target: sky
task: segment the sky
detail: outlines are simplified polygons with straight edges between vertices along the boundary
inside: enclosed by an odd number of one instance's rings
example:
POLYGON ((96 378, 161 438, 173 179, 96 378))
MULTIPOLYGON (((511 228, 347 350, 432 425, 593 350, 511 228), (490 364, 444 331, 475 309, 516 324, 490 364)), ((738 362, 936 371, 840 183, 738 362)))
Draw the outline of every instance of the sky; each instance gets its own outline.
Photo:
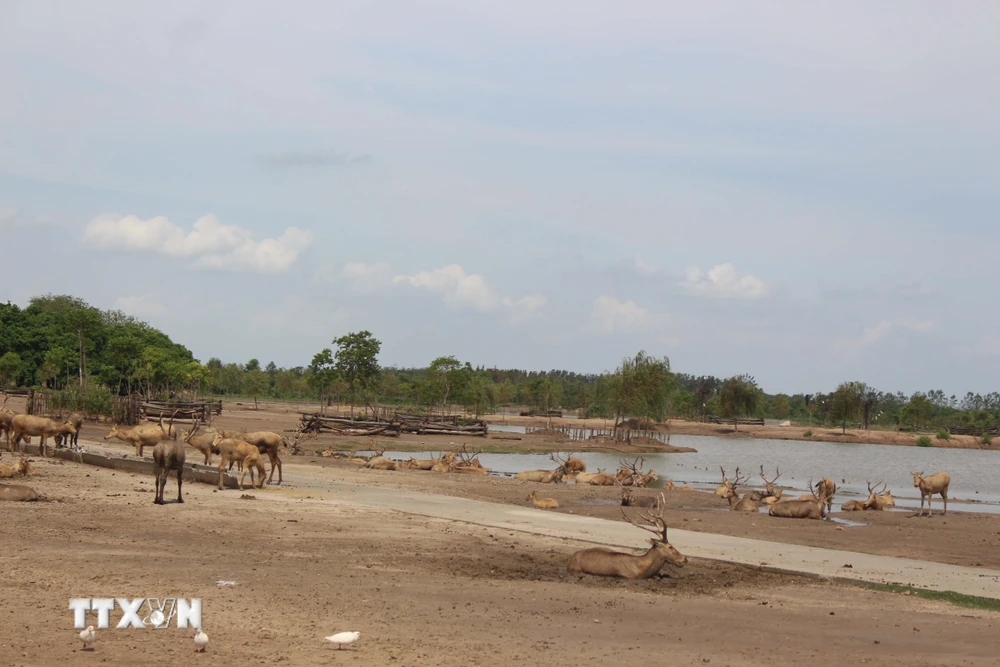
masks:
POLYGON ((1000 262, 1000 4, 978 2, 694 2, 562 0, 480 3, 456 0, 175 2, 0 0, 0 299, 24 305, 34 295, 65 292, 148 321, 191 349, 197 358, 304 365, 336 336, 366 328, 382 341, 382 365, 422 366, 442 354, 490 367, 603 372, 639 350, 669 357, 675 371, 724 377, 748 372, 769 393, 830 391, 841 381, 861 380, 888 391, 994 392, 1000 363, 1000 262))

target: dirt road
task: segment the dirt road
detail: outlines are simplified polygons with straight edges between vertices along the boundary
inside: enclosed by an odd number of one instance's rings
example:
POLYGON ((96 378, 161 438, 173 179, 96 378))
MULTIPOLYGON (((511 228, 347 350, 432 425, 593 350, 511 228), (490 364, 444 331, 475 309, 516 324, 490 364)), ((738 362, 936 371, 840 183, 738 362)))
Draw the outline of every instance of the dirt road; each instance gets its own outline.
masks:
MULTIPOLYGON (((256 491, 257 500, 241 500, 239 491, 216 492, 208 485, 187 484, 185 505, 152 505, 152 478, 45 460, 31 484, 53 501, 38 503, 0 503, 5 548, 0 553, 0 663, 21 665, 158 663, 183 664, 282 663, 299 666, 342 662, 360 665, 498 665, 521 661, 551 665, 601 664, 630 657, 654 664, 758 665, 780 645, 782 661, 798 664, 835 654, 838 664, 919 665, 994 665, 996 612, 974 612, 910 597, 757 572, 736 566, 694 562, 671 578, 634 582, 571 577, 564 569, 576 543, 307 499, 271 502, 272 489, 256 491), (69 597, 163 596, 170 594, 204 599, 204 626, 212 641, 206 654, 194 656, 190 632, 175 630, 100 630, 94 653, 80 652, 68 607, 69 597), (363 636, 351 651, 326 648, 321 637, 339 630, 360 630, 363 636), (219 579, 237 581, 236 588, 217 588, 219 579)), ((331 476, 346 477, 346 471, 329 469, 331 476)))

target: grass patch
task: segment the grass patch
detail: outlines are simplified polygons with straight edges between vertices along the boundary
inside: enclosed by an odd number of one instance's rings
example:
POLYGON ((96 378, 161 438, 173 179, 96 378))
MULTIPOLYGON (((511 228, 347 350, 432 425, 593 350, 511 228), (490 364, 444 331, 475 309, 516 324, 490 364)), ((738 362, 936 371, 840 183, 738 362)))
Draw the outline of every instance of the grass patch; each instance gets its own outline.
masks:
POLYGON ((810 428, 803 433, 804 438, 805 437, 812 437, 813 433, 813 432, 810 428))
POLYGON ((940 440, 949 441, 951 437, 950 433, 945 429, 940 429, 936 435, 936 438, 940 440))
POLYGON ((929 447, 934 446, 929 436, 925 435, 922 435, 917 438, 916 443, 918 446, 925 447, 929 447))
POLYGON ((991 435, 984 433, 980 439, 981 444, 988 446, 992 445, 991 444, 993 439, 991 435))
POLYGON ((963 594, 952 591, 939 591, 894 584, 862 584, 863 588, 887 592, 900 593, 907 593, 924 599, 948 602, 960 607, 990 611, 1000 611, 1000 600, 963 594))

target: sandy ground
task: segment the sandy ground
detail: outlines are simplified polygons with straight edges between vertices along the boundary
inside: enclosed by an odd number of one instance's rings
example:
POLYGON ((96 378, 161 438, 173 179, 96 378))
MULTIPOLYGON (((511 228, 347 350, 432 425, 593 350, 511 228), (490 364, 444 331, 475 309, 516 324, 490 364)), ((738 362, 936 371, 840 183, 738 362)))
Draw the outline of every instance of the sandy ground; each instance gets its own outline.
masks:
MULTIPOLYGON (((708 492, 665 492, 671 522, 684 529, 798 544, 928 560, 944 563, 1000 569, 1000 515, 956 511, 945 516, 919 517, 910 509, 887 512, 838 512, 841 500, 835 501, 833 516, 864 524, 860 526, 842 526, 833 522, 792 521, 762 515, 728 512, 728 503, 708 492)), ((618 519, 621 493, 613 487, 578 486, 574 484, 540 485, 508 478, 490 477, 485 478, 417 471, 384 472, 361 470, 338 459, 309 456, 293 456, 283 455, 285 479, 296 470, 321 468, 346 480, 510 504, 529 505, 525 499, 531 489, 560 502, 562 512, 618 519)), ((214 421, 219 428, 242 428, 280 431, 294 427, 298 417, 293 407, 276 409, 248 410, 227 410, 214 421)), ((452 436, 405 436, 379 441, 395 450, 447 450, 456 442, 452 436)), ((559 443, 540 436, 525 436, 519 441, 472 439, 476 447, 528 450, 560 449, 559 443)), ((366 438, 335 438, 325 435, 306 444, 304 451, 330 448, 368 447, 366 438)), ((106 425, 86 424, 82 437, 100 441, 107 432, 106 425)), ((128 452, 131 447, 113 440, 105 442, 128 452)), ((191 460, 201 462, 200 454, 189 448, 191 460)), ((939 497, 935 502, 936 512, 941 510, 939 497)), ((638 493, 653 494, 651 489, 638 493)))
MULTIPOLYGON (((570 554, 581 545, 554 539, 304 499, 274 487, 255 491, 256 500, 241 500, 239 491, 216 492, 210 485, 185 484, 186 504, 152 505, 152 478, 50 460, 36 461, 37 473, 30 483, 50 500, 38 503, 0 503, 4 540, 0 556, 0 665, 207 664, 505 665, 520 661, 549 665, 606 664, 609 660, 682 665, 758 665, 777 654, 784 663, 907 665, 995 665, 995 630, 1000 614, 967 610, 916 598, 696 561, 667 578, 637 582, 570 576, 564 571, 570 554), (202 597, 205 630, 212 639, 207 654, 193 654, 192 632, 175 630, 100 630, 94 652, 80 651, 67 602, 70 597, 165 596, 202 597), (362 638, 350 651, 334 651, 321 638, 340 630, 361 630, 362 638), (236 588, 216 588, 218 579, 237 581, 236 588)), ((345 479, 361 476, 384 483, 428 482, 431 473, 365 473, 293 457, 285 475, 320 474, 345 479)), ((506 480, 478 480, 488 486, 511 484, 506 480)))

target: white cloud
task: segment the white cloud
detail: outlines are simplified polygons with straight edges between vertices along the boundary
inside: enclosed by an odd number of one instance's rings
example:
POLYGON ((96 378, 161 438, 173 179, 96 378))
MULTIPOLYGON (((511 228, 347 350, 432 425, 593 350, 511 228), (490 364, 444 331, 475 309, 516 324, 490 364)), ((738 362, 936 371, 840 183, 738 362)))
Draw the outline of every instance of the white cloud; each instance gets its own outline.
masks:
MULTIPOLYGON (((508 297, 500 298, 490 289, 481 275, 475 274, 467 274, 461 265, 453 264, 438 269, 423 271, 411 276, 399 275, 392 279, 395 284, 403 284, 441 294, 446 305, 456 309, 467 308, 484 313, 502 310, 508 314, 512 323, 521 323, 538 315, 540 310, 548 303, 547 297, 536 292, 518 298, 508 297)), ((384 270, 381 265, 349 265, 352 279, 361 279, 371 276, 381 276, 384 270)))
POLYGON ((347 280, 353 289, 360 292, 372 292, 392 283, 390 267, 386 262, 379 262, 372 264, 367 264, 359 262, 348 262, 340 275, 347 280))
POLYGON ((738 274, 734 265, 730 263, 725 263, 713 267, 704 274, 698 266, 687 269, 685 280, 680 283, 682 287, 694 294, 706 297, 751 300, 761 298, 767 295, 767 288, 763 280, 755 276, 738 274))
POLYGON ((864 349, 873 345, 888 336, 892 331, 901 329, 919 333, 927 333, 935 329, 935 323, 931 321, 920 321, 903 318, 897 318, 892 320, 883 320, 864 330, 861 335, 855 338, 843 337, 836 341, 835 346, 838 350, 850 355, 855 355, 864 349))
POLYGON ((956 347, 954 351, 960 354, 967 354, 987 356, 1000 356, 1000 337, 995 336, 986 338, 971 346, 965 345, 956 347))
POLYGON ((196 258, 193 265, 197 267, 236 271, 253 271, 263 273, 278 273, 290 268, 315 236, 310 232, 289 226, 280 237, 254 241, 250 232, 236 225, 224 225, 215 215, 209 214, 196 220, 189 232, 162 215, 145 220, 133 215, 103 215, 91 220, 84 233, 84 241, 99 248, 110 249, 134 249, 155 252, 178 258, 196 258))
POLYGON ((468 307, 481 312, 490 311, 498 305, 498 299, 487 286, 482 276, 475 274, 468 275, 461 266, 454 264, 430 271, 422 271, 412 276, 399 275, 394 278, 395 283, 407 283, 412 286, 443 294, 444 303, 457 308, 468 307))
POLYGON ((634 258, 633 263, 634 270, 641 275, 649 277, 656 275, 659 271, 660 267, 654 263, 640 255, 636 255, 634 258))
POLYGON ((195 262, 195 266, 230 271, 249 271, 268 274, 284 272, 293 266, 301 252, 307 248, 314 238, 314 233, 289 226, 281 236, 275 239, 265 239, 259 242, 248 239, 230 252, 223 254, 207 254, 202 256, 195 262))
POLYGON ((512 323, 520 323, 535 317, 548 301, 547 297, 541 294, 533 293, 515 300, 510 297, 506 297, 502 301, 503 306, 509 310, 512 323))
POLYGON ((136 296, 125 296, 117 298, 114 304, 114 308, 131 315, 158 315, 166 312, 166 307, 152 296, 147 294, 136 296))
POLYGON ((646 330, 659 318, 649 310, 641 307, 631 300, 623 302, 611 296, 602 296, 595 299, 590 318, 606 333, 620 332, 625 333, 646 330))

